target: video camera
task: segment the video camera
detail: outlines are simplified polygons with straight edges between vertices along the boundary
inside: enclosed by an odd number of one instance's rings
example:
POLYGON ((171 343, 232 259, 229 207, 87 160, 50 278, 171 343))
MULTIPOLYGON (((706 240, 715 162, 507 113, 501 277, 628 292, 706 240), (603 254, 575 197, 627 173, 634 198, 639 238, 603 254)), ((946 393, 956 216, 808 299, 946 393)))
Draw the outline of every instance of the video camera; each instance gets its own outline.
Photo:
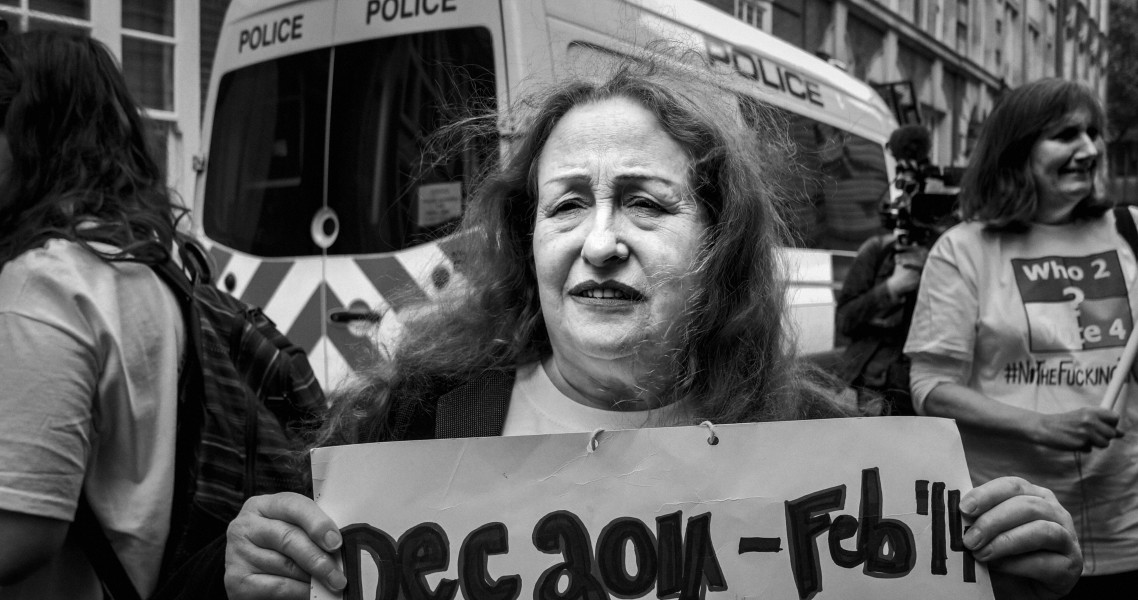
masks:
POLYGON ((957 222, 954 211, 963 169, 956 167, 943 168, 925 164, 921 165, 899 164, 894 184, 902 192, 895 197, 891 193, 878 211, 884 228, 893 230, 896 234, 898 243, 904 245, 915 244, 929 247, 943 231, 957 222))
POLYGON ((896 195, 889 192, 879 211, 883 227, 894 231, 897 236, 897 242, 902 245, 917 244, 929 247, 941 233, 956 222, 953 213, 963 169, 954 167, 942 168, 930 165, 928 159, 931 146, 930 130, 920 125, 910 124, 898 128, 891 134, 887 146, 897 162, 897 174, 893 185, 902 192, 896 195))

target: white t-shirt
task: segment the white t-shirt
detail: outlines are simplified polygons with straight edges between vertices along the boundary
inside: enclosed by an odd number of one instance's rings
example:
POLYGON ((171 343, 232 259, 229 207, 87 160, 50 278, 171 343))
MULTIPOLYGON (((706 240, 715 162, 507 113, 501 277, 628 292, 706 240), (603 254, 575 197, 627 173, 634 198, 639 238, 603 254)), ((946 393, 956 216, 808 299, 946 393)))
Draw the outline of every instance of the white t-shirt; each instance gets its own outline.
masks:
MULTIPOLYGON (((914 405, 920 410, 936 379, 921 381, 920 372, 937 372, 996 401, 1028 410, 1051 414, 1099 405, 1138 314, 1138 295, 1131 291, 1138 277, 1134 254, 1115 228, 1113 213, 1100 218, 1063 225, 1034 225, 1024 234, 988 232, 977 222, 954 227, 937 241, 925 265, 916 307, 905 350, 913 360, 914 405), (957 376, 945 375, 944 365, 961 365, 957 376)), ((1138 410, 1138 381, 1124 388, 1122 428, 1132 433, 1088 453, 1055 450, 966 428, 961 432, 971 475, 976 485, 1000 476, 1016 475, 1053 490, 1074 519, 1084 551, 1086 574, 1104 574, 1138 569, 1138 410)))
POLYGON ((503 430, 504 436, 589 432, 599 429, 613 430, 641 428, 647 426, 666 426, 688 423, 686 407, 680 402, 650 410, 632 411, 605 410, 584 405, 571 399, 555 387, 542 364, 538 361, 518 367, 503 430))
MULTIPOLYGON (((68 521, 73 520, 81 489, 85 492, 121 562, 144 597, 150 594, 156 584, 169 526, 173 481, 178 369, 184 343, 183 320, 175 297, 147 265, 125 262, 107 264, 78 244, 57 240, 8 262, 0 273, 0 466, 0 509, 68 521)), ((101 598, 101 592, 81 550, 70 540, 50 564, 15 586, 0 589, 3 599, 101 598)))

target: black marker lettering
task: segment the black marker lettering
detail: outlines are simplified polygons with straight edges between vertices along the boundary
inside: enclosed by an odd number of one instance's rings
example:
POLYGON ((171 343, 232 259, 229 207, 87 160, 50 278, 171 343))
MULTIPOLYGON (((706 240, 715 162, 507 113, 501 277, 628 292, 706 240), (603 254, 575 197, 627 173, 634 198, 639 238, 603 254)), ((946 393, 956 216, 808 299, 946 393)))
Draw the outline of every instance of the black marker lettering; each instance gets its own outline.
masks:
POLYGON ((459 586, 455 580, 441 579, 435 591, 431 591, 425 575, 446 570, 449 564, 449 541, 445 533, 436 523, 423 523, 405 532, 398 542, 399 563, 402 577, 402 587, 408 600, 453 600, 459 586))
POLYGON ((452 12, 456 10, 456 8, 453 4, 454 0, 441 0, 442 8, 442 12, 452 12))
POLYGON ((365 24, 370 25, 373 16, 380 13, 380 0, 369 0, 367 4, 366 9, 365 24))
POLYGON ((710 533, 710 512, 689 518, 684 543, 684 581, 679 600, 702 600, 704 596, 702 589, 704 585, 711 591, 726 591, 728 587, 715 552, 710 533))
POLYGON ((397 554, 395 544, 391 537, 384 532, 366 524, 358 523, 341 528, 342 542, 341 554, 344 564, 344 571, 349 583, 344 592, 344 600, 362 600, 363 596, 361 586, 356 582, 362 582, 361 553, 367 551, 378 570, 378 580, 374 594, 375 600, 396 600, 399 592, 399 575, 397 571, 397 554))
POLYGON ((821 573, 817 547, 814 542, 815 538, 830 526, 831 520, 828 513, 843 508, 845 497, 845 485, 816 492, 785 503, 786 511, 787 535, 792 571, 801 600, 810 599, 822 589, 821 573))
POLYGON ((423 12, 428 15, 432 15, 439 10, 439 4, 436 2, 433 6, 430 4, 430 0, 422 0, 423 12))
POLYGON ((862 470, 860 517, 860 529, 858 537, 858 548, 865 558, 865 573, 873 577, 886 578, 894 578, 904 576, 911 571, 915 563, 915 542, 912 532, 902 521, 882 518, 882 507, 883 501, 878 468, 862 470))
POLYGON ((840 515, 833 520, 828 535, 828 544, 831 557, 836 565, 846 568, 855 568, 865 560, 859 547, 852 550, 847 550, 840 544, 844 540, 853 538, 858 533, 858 520, 849 515, 840 515))
POLYGON ((653 587, 657 574, 656 542, 652 533, 642 521, 628 517, 614 519, 602 530, 597 543, 596 557, 602 582, 614 596, 625 599, 638 598, 648 593, 653 587), (625 561, 627 544, 631 546, 636 562, 636 571, 634 576, 625 561))
POLYGON ((681 527, 682 512, 678 511, 672 514, 657 517, 658 572, 657 577, 657 598, 676 597, 681 591, 683 567, 683 543, 681 527))
POLYGON ((914 485, 916 498, 916 512, 920 515, 928 515, 928 508, 929 480, 916 480, 914 485))
POLYGON ((945 526, 945 483, 936 481, 933 485, 932 512, 932 542, 931 573, 937 575, 947 575, 947 555, 945 526))
POLYGON ((959 490, 949 490, 948 495, 948 521, 950 533, 950 546, 951 550, 959 552, 965 550, 962 538, 962 520, 959 505, 961 494, 959 490))
POLYGON ((741 554, 753 552, 760 553, 777 553, 782 551, 781 544, 781 538, 777 537, 773 538, 759 537, 741 537, 740 540, 738 553, 741 554))
POLYGON ((534 547, 545 553, 560 553, 564 561, 547 569, 539 576, 533 592, 534 600, 608 600, 609 596, 593 571, 592 548, 587 531, 577 516, 567 511, 556 511, 545 516, 536 524, 532 537, 534 547), (563 576, 567 576, 568 583, 563 593, 557 589, 563 576))
POLYGON ((503 523, 491 523, 482 526, 470 533, 464 541, 459 554, 459 578, 463 597, 467 600, 515 600, 520 596, 521 578, 517 575, 504 576, 496 580, 490 578, 487 567, 489 555, 507 554, 508 550, 508 530, 503 523))

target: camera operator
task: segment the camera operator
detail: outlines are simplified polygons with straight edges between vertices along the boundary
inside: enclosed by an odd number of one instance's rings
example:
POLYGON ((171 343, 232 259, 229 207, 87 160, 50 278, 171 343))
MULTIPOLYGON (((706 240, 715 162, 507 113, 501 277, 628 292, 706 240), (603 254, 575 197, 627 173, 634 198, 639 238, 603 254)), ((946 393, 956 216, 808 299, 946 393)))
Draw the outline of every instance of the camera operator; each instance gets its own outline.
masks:
POLYGON ((954 195, 947 193, 940 170, 930 165, 928 158, 930 143, 928 129, 914 125, 900 128, 892 134, 888 146, 898 163, 895 185, 902 193, 887 200, 881 210, 883 226, 892 231, 869 238, 861 247, 849 271, 837 300, 837 329, 850 340, 836 374, 857 390, 867 389, 881 395, 894 415, 914 415, 909 389, 909 361, 902 351, 907 335, 928 250, 939 234, 947 228, 954 195))

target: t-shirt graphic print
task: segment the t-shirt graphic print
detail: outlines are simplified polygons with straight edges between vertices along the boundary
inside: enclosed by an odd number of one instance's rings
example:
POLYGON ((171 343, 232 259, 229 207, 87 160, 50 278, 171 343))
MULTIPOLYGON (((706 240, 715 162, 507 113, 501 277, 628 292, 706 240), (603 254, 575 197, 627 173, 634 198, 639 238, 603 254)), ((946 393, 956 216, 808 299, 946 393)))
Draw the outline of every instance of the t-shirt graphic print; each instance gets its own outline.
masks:
POLYGON ((1028 259, 1011 259, 1012 265, 1028 322, 1031 352, 1062 352, 1124 346, 1133 326, 1127 289, 1117 252, 1111 251, 1076 257, 1052 256, 1028 259))

